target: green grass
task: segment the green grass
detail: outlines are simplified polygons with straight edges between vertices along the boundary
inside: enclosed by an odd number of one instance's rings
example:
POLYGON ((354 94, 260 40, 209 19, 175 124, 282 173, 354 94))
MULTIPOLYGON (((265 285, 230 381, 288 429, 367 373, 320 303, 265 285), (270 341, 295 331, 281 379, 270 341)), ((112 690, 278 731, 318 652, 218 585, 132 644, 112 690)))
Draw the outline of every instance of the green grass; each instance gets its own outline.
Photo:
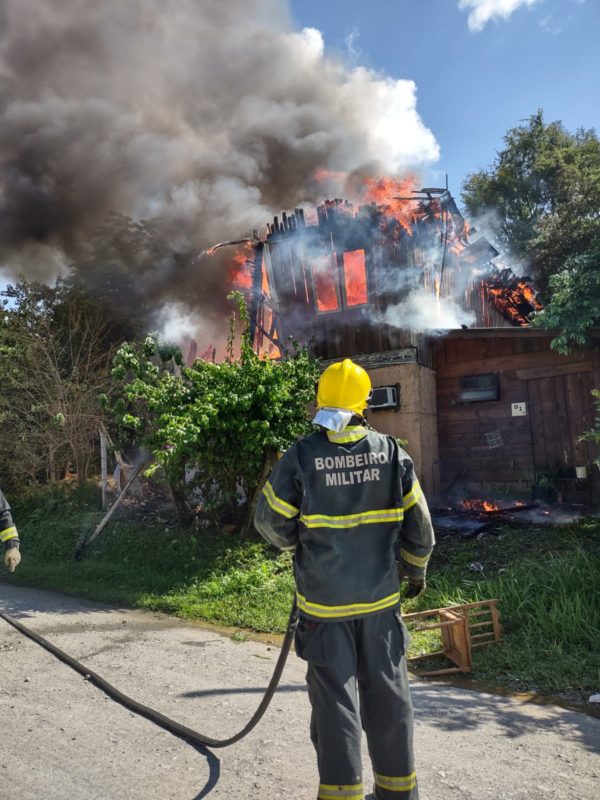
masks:
MULTIPOLYGON (((600 521, 588 520, 566 526, 504 530, 499 536, 461 542, 451 537, 442 540, 436 549, 429 570, 427 594, 404 606, 407 612, 494 598, 498 599, 504 633, 502 643, 477 650, 474 654, 474 675, 480 680, 520 690, 577 695, 596 689, 600 684, 600 521), (477 561, 483 566, 483 572, 472 571, 468 567, 477 561)), ((422 650, 423 641, 414 637, 417 652, 431 652, 437 642, 430 640, 422 650)))
MULTIPOLYGON (((14 510, 23 541, 23 563, 10 579, 20 584, 40 586, 111 603, 166 612, 183 618, 196 619, 263 632, 281 632, 285 627, 293 592, 290 557, 254 540, 240 541, 237 537, 208 530, 198 533, 171 528, 172 520, 153 517, 150 525, 119 518, 102 533, 81 563, 72 558, 82 532, 91 530, 99 518, 95 491, 64 491, 35 493, 16 504, 14 510)), ((597 690, 600 685, 600 520, 588 520, 556 528, 524 528, 465 542, 449 535, 438 543, 429 568, 427 594, 403 605, 406 612, 498 597, 504 631, 503 642, 475 651, 473 677, 486 684, 559 695, 572 699, 597 690), (481 573, 468 568, 476 561, 484 567, 481 573)), ((410 654, 438 649, 437 634, 416 634, 410 654)))
POLYGON ((290 555, 277 552, 260 541, 245 540, 208 530, 199 533, 170 527, 172 520, 156 520, 149 524, 119 519, 107 527, 90 547, 83 561, 74 561, 75 548, 83 532, 92 530, 102 515, 89 510, 97 500, 88 493, 61 491, 48 494, 34 494, 14 505, 13 509, 23 543, 23 562, 12 578, 15 582, 47 588, 111 603, 166 612, 184 618, 199 619, 266 632, 278 632, 285 628, 293 593, 290 555))

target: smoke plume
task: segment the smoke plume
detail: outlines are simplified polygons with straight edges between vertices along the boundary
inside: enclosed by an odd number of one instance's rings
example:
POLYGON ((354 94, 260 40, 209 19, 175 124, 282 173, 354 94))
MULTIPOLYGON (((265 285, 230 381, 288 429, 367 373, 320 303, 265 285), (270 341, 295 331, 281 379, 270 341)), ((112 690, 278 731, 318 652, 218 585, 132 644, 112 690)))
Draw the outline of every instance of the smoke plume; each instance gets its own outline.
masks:
POLYGON ((463 309, 457 301, 446 297, 441 300, 437 299, 431 291, 422 288, 412 290, 403 302, 389 307, 383 316, 382 322, 400 329, 407 328, 418 331, 440 332, 470 325, 475 322, 475 315, 463 309))
POLYGON ((74 261, 92 272, 107 257, 97 252, 99 228, 121 219, 119 246, 111 243, 111 263, 121 260, 138 284, 159 304, 183 299, 210 317, 226 292, 226 269, 221 258, 193 260, 194 255, 216 241, 249 234, 281 209, 319 201, 322 188, 314 176, 319 168, 342 173, 401 174, 438 158, 438 144, 416 111, 416 87, 412 81, 393 79, 362 67, 350 66, 325 54, 322 36, 316 29, 294 30, 283 0, 0 0, 0 270, 6 275, 24 274, 48 280, 74 261), (148 237, 166 243, 162 250, 148 246, 148 237))

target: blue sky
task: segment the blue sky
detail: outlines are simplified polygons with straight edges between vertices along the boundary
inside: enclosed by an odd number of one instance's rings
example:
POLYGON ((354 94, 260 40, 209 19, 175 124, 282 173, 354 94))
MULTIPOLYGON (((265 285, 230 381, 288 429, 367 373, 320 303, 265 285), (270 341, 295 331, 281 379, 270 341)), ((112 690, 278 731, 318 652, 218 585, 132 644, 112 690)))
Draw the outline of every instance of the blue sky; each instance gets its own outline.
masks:
POLYGON ((464 8, 460 10, 458 0, 290 0, 296 26, 322 30, 326 48, 343 53, 345 58, 395 78, 412 79, 417 87, 417 110, 440 144, 441 157, 424 181, 441 185, 447 171, 451 191, 458 197, 464 176, 490 164, 502 143, 503 133, 543 107, 547 121, 560 119, 570 131, 580 127, 600 129, 600 0, 462 0, 464 8), (469 10, 506 11, 507 17, 495 16, 469 19, 469 10))

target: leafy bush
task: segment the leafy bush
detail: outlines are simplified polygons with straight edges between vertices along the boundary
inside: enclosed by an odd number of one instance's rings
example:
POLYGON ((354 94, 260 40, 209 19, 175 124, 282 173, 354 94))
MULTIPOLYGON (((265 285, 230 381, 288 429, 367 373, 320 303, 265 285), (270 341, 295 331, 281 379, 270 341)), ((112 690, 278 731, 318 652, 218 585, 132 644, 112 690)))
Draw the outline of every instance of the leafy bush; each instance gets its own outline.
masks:
MULTIPOLYGON (((190 367, 183 367, 180 352, 174 348, 164 348, 151 336, 142 345, 126 344, 118 351, 113 372, 120 388, 114 407, 120 426, 142 446, 151 452, 157 464, 164 468, 176 499, 194 486, 199 490, 200 500, 206 511, 223 519, 223 514, 239 517, 239 496, 249 498, 279 451, 283 451, 300 435, 310 430, 306 408, 313 398, 318 373, 316 363, 305 348, 296 348, 292 354, 276 360, 260 357, 254 352, 247 331, 242 335, 239 358, 234 356, 236 323, 233 317, 226 360, 220 363, 198 360, 190 367)), ((241 294, 234 294, 242 320, 247 326, 248 318, 241 294)))
MULTIPOLYGON (((595 421, 594 427, 585 433, 580 438, 580 440, 589 441, 600 447, 600 389, 596 389, 591 391, 595 399, 596 411, 597 415, 595 421)), ((599 468, 600 466, 600 455, 595 462, 599 468)))
POLYGON ((600 323, 600 248, 596 242, 595 248, 588 253, 567 259, 564 265, 564 269, 550 278, 552 297, 550 302, 543 311, 536 315, 532 322, 533 326, 559 331, 551 343, 552 348, 562 354, 568 354, 574 347, 588 345, 590 330, 600 323))

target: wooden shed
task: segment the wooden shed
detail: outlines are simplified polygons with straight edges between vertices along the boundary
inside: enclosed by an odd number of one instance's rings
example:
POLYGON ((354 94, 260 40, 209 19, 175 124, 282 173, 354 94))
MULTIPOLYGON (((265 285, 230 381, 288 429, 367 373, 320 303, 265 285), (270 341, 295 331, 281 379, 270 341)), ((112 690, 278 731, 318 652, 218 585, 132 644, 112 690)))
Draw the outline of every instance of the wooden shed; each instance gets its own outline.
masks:
POLYGON ((563 356, 550 349, 553 334, 535 329, 514 327, 497 329, 470 329, 450 332, 438 341, 436 348, 436 384, 438 439, 440 466, 440 491, 444 495, 463 490, 481 496, 491 491, 529 497, 532 491, 567 502, 600 504, 600 472, 592 463, 600 453, 590 442, 579 442, 580 435, 593 426, 596 414, 591 391, 600 387, 600 330, 594 338, 592 346, 563 356))

